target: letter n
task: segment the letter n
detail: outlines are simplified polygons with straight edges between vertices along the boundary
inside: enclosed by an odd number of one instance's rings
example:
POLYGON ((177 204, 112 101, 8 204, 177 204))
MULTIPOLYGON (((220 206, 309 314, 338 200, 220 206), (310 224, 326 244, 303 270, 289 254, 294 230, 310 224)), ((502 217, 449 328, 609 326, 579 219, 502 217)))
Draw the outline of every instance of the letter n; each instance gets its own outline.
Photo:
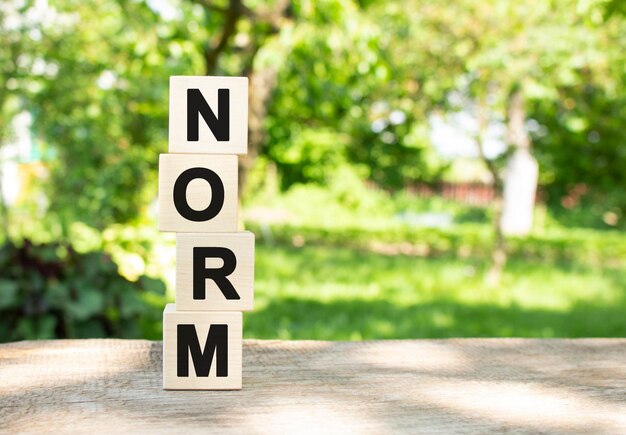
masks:
POLYGON ((198 88, 187 89, 187 140, 191 142, 195 142, 199 141, 199 117, 202 117, 215 137, 217 141, 228 141, 230 140, 229 97, 230 89, 218 89, 218 113, 217 117, 198 88))

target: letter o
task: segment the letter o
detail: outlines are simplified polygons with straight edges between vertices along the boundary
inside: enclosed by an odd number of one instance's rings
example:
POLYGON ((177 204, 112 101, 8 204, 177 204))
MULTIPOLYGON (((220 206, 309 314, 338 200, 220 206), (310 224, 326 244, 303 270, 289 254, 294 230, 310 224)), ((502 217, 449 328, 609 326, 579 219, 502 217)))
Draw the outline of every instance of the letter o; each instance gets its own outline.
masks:
POLYGON ((224 187, 221 179, 215 172, 207 168, 201 167, 194 167, 186 170, 181 173, 176 180, 173 191, 173 199, 175 207, 179 214, 190 221, 199 222, 207 221, 215 217, 222 209, 224 202, 224 187), (203 210, 194 210, 188 205, 186 194, 189 183, 193 180, 198 178, 203 179, 209 183, 212 194, 210 204, 203 210))

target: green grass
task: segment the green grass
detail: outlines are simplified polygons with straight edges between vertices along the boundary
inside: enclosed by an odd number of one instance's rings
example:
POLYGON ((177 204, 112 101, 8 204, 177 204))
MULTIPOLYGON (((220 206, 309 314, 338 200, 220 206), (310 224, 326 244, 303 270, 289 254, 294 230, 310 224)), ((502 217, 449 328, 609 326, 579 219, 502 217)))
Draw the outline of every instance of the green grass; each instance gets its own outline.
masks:
MULTIPOLYGON (((244 335, 249 338, 354 340, 392 338, 482 337, 626 337, 626 233, 614 230, 571 229, 539 226, 530 237, 510 238, 508 244, 511 257, 500 286, 489 289, 483 282, 493 238, 491 227, 486 222, 456 223, 449 228, 436 229, 403 225, 373 206, 363 207, 372 213, 346 211, 329 213, 326 224, 322 217, 328 210, 305 190, 308 201, 299 213, 295 206, 287 209, 293 215, 284 222, 261 223, 248 218, 246 226, 257 234, 255 290, 255 310, 244 314, 244 335)), ((79 252, 98 250, 110 253, 120 268, 120 273, 131 281, 145 275, 163 279, 167 283, 169 300, 174 300, 175 242, 171 234, 158 233, 154 221, 142 226, 114 226, 101 232, 76 222, 70 228, 70 239, 79 252)), ((13 234, 29 234, 36 241, 54 240, 55 234, 46 223, 23 220, 25 225, 13 234)), ((153 306, 158 314, 162 309, 160 301, 153 306)), ((154 326, 155 331, 162 325, 159 320, 154 326)))
POLYGON ((514 259, 509 263, 501 285, 495 288, 486 287, 483 280, 486 264, 480 260, 449 257, 425 258, 400 255, 388 256, 355 249, 326 246, 308 246, 297 248, 286 245, 270 246, 258 243, 256 258, 256 309, 244 316, 244 335, 250 338, 353 340, 392 338, 482 337, 605 337, 626 336, 626 275, 623 271, 600 266, 573 265, 569 263, 551 263, 514 259))

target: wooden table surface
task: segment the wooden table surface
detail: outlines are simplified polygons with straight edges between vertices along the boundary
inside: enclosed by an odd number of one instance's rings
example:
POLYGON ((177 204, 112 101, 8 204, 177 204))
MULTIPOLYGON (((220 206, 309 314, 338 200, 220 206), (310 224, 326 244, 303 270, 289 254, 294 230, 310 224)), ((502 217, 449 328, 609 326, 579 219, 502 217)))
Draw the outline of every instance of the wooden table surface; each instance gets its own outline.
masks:
POLYGON ((626 434, 626 339, 533 340, 525 339, 456 339, 353 342, 289 341, 244 341, 243 391, 162 391, 161 386, 162 343, 139 340, 66 340, 0 344, 0 433, 59 431, 106 433, 116 432, 287 433, 499 433, 503 432, 592 433, 626 434))

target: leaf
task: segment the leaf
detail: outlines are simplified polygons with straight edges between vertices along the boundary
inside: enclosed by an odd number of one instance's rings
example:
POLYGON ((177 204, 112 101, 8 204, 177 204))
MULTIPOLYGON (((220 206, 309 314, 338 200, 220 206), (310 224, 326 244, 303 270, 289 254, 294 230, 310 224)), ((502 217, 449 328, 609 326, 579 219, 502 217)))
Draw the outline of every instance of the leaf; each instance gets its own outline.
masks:
POLYGON ((77 300, 67 304, 67 311, 75 320, 85 320, 103 311, 103 303, 104 299, 102 293, 95 289, 78 289, 78 293, 79 295, 77 300))
POLYGON ((75 325, 76 334, 76 338, 102 338, 107 336, 102 324, 95 320, 79 321, 75 325))
POLYGON ((141 314, 147 309, 143 302, 139 299, 137 294, 133 292, 124 292, 121 296, 121 302, 120 311, 123 318, 127 318, 132 316, 136 314, 141 314))
POLYGON ((165 284, 162 280, 153 278, 146 276, 140 276, 139 283, 143 289, 148 292, 160 295, 166 295, 166 288, 165 284))
POLYGON ((0 309, 10 307, 16 306, 19 302, 17 297, 19 288, 17 282, 9 280, 4 279, 0 279, 0 309))

